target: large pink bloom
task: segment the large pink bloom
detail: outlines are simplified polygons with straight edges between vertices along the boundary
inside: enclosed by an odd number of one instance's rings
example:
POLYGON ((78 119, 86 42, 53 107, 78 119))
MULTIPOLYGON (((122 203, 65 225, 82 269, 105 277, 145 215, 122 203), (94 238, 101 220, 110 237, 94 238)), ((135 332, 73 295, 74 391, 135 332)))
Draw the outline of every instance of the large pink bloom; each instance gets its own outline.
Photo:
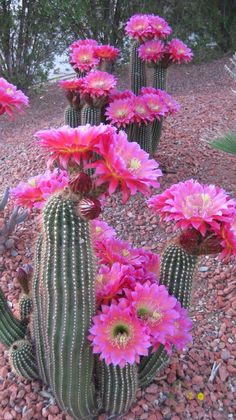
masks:
MULTIPOLYGON (((172 349, 173 345, 179 350, 183 350, 186 346, 186 345, 192 341, 192 337, 190 333, 192 326, 192 322, 189 317, 186 309, 182 308, 180 303, 178 301, 174 309, 179 313, 179 317, 174 323, 174 330, 171 335, 167 334, 164 341, 165 349, 170 356, 172 353, 172 349)), ((152 343, 153 345, 153 352, 157 350, 160 344, 157 339, 157 341, 152 343)))
POLYGON ((204 237, 208 228, 210 228, 218 233, 223 223, 230 223, 236 207, 236 202, 228 196, 224 190, 212 185, 203 185, 192 179, 187 181, 176 184, 172 186, 161 194, 152 197, 149 201, 149 207, 151 208, 159 214, 161 219, 165 221, 174 221, 177 228, 185 229, 191 227, 199 231, 204 237))
POLYGON ((107 239, 114 238, 116 235, 116 231, 110 226, 105 222, 101 220, 97 219, 91 221, 91 225, 92 239, 94 243, 97 241, 103 241, 107 239))
POLYGON ((130 274, 129 266, 125 265, 120 265, 122 264, 116 262, 110 267, 106 265, 102 265, 99 270, 96 276, 96 300, 98 305, 102 304, 100 303, 106 304, 110 302, 118 297, 122 294, 122 289, 126 281, 126 276, 130 274))
POLYGON ((175 322, 180 317, 179 313, 174 309, 177 302, 176 297, 170 296, 165 286, 161 285, 153 284, 150 285, 146 284, 145 285, 137 284, 134 291, 127 291, 127 297, 137 317, 139 317, 147 326, 153 339, 152 341, 165 343, 165 337, 169 334, 173 334, 175 330, 175 322))
POLYGON ((180 106, 171 95, 164 91, 165 90, 158 89, 157 92, 157 94, 161 99, 167 108, 167 114, 170 115, 177 113, 180 109, 180 106))
POLYGON ((94 98, 99 97, 108 96, 111 91, 115 88, 116 84, 116 78, 112 75, 106 72, 100 71, 96 70, 98 71, 91 72, 86 76, 83 79, 83 94, 85 95, 87 94, 94 98))
POLYGON ((98 42, 96 40, 92 39, 79 39, 75 41, 69 46, 69 50, 71 51, 76 48, 83 46, 88 46, 94 48, 98 46, 98 42))
POLYGON ((168 113, 168 108, 162 98, 156 94, 145 94, 141 96, 146 105, 146 106, 148 109, 152 119, 157 118, 155 119, 160 119, 161 116, 166 116, 168 113))
POLYGON ((145 96, 145 100, 150 109, 152 109, 154 113, 157 112, 157 115, 169 115, 174 114, 179 111, 180 107, 178 103, 175 101, 173 97, 163 90, 159 89, 156 89, 152 87, 143 87, 141 90, 141 96, 145 96))
POLYGON ((178 64, 185 62, 187 63, 191 61, 193 55, 191 49, 187 47, 188 46, 181 41, 182 40, 177 39, 172 39, 168 44, 167 46, 167 50, 166 50, 170 58, 173 62, 178 62, 178 64))
POLYGON ((42 207, 49 196, 68 185, 68 176, 66 171, 59 171, 56 169, 52 172, 48 170, 44 174, 31 178, 26 182, 20 182, 18 186, 12 189, 11 190, 11 195, 17 204, 24 207, 28 207, 30 209, 33 207, 38 208, 42 208, 42 207))
POLYGON ((100 359, 105 360, 106 364, 118 365, 122 368, 128 363, 130 364, 139 363, 140 359, 140 356, 146 356, 148 353, 148 349, 150 346, 150 340, 145 327, 138 319, 131 314, 129 307, 120 303, 119 305, 111 304, 111 306, 102 306, 102 313, 93 318, 93 325, 90 329, 90 336, 88 337, 92 343, 94 354, 100 354, 100 359))
POLYGON ((109 102, 112 102, 116 100, 126 99, 130 99, 132 100, 135 96, 135 94, 130 90, 119 91, 115 89, 110 93, 109 98, 109 102))
POLYGON ((120 187, 123 198, 123 202, 126 202, 130 195, 134 195, 139 191, 145 195, 149 194, 151 186, 156 188, 160 187, 157 178, 163 175, 159 168, 156 161, 152 159, 149 159, 149 154, 143 151, 137 143, 128 141, 127 136, 123 131, 121 131, 113 136, 117 138, 112 144, 108 144, 108 142, 103 142, 103 147, 101 147, 99 152, 104 160, 98 161, 92 166, 96 168, 97 181, 96 179, 97 185, 109 183, 108 193, 111 195, 120 187))
POLYGON ((95 243, 95 253, 100 263, 108 265, 111 267, 114 263, 118 262, 123 265, 131 265, 137 268, 141 267, 144 259, 136 249, 132 248, 132 246, 129 242, 125 241, 113 237, 108 239, 106 239, 95 243))
POLYGON ((73 91, 77 91, 81 90, 81 89, 83 85, 83 79, 81 78, 76 78, 78 79, 64 80, 60 80, 58 83, 61 88, 67 90, 73 91))
POLYGON ((130 124, 134 115, 133 103, 132 99, 128 98, 126 99, 117 99, 110 103, 106 110, 105 116, 106 115, 111 124, 115 124, 118 127, 124 127, 129 124, 130 124))
POLYGON ((133 15, 129 20, 126 25, 125 30, 128 35, 132 38, 136 39, 140 41, 145 40, 148 38, 153 37, 152 33, 152 29, 149 23, 149 19, 148 15, 142 14, 144 15, 141 14, 137 15, 133 15))
POLYGON ((109 45, 102 45, 96 47, 94 52, 95 56, 99 58, 99 59, 103 59, 111 61, 114 61, 117 57, 120 52, 120 50, 119 49, 109 45))
POLYGON ((149 23, 153 37, 162 38, 166 38, 172 31, 171 27, 168 24, 165 20, 159 16, 155 15, 148 15, 149 23))
POLYGON ((135 96, 133 100, 133 105, 134 115, 132 119, 133 124, 134 123, 139 124, 142 122, 146 124, 147 123, 153 120, 152 113, 149 108, 143 96, 135 96))
POLYGON ((96 66, 99 62, 99 58, 95 57, 94 54, 94 47, 87 45, 83 45, 73 49, 70 55, 70 62, 72 65, 74 69, 78 69, 82 72, 87 71, 85 72, 89 71, 96 66))
POLYGON ((103 148, 107 141, 110 145, 113 137, 111 134, 115 132, 115 128, 107 125, 92 126, 88 124, 87 125, 74 128, 66 126, 56 129, 38 131, 34 134, 39 138, 38 144, 52 153, 49 162, 50 164, 56 161, 59 163, 62 168, 67 168, 69 164, 80 164, 82 158, 85 162, 89 158, 94 151, 99 151, 99 144, 103 139, 103 148))
POLYGON ((25 96, 21 90, 17 90, 17 88, 13 85, 7 82, 4 78, 0 78, 0 115, 6 112, 9 116, 13 116, 13 111, 15 108, 18 112, 22 112, 22 107, 24 106, 28 106, 29 100, 27 96, 25 96))
POLYGON ((139 55, 139 56, 143 61, 152 62, 156 63, 162 59, 165 53, 165 47, 164 43, 159 40, 151 40, 144 43, 140 46, 138 51, 139 55))

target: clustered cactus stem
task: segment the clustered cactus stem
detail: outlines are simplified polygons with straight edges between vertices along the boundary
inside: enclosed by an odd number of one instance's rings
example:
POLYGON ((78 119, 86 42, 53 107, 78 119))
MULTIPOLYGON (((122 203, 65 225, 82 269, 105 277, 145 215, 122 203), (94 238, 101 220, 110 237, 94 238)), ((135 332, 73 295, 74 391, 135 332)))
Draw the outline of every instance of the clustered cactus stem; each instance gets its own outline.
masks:
POLYGON ((134 42, 131 48, 130 63, 130 75, 131 85, 131 89, 137 96, 140 92, 141 88, 146 86, 146 75, 145 62, 143 61, 139 58, 138 49, 140 45, 140 43, 138 42, 134 42))

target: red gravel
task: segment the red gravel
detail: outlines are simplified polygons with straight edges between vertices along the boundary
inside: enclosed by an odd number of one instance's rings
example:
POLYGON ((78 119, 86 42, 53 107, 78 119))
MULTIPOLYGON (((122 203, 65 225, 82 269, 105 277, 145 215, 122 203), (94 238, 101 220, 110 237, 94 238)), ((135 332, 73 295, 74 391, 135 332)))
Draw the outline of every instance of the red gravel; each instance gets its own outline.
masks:
MULTIPOLYGON (((194 323, 193 344, 184 352, 173 356, 169 367, 144 391, 138 391, 137 398, 125 420, 160 420, 211 419, 222 420, 235 418, 236 376, 236 298, 236 268, 233 262, 224 265, 215 257, 204 257, 200 260, 196 275, 192 305, 190 311, 194 323), (221 365, 212 383, 209 379, 214 362, 221 365), (203 400, 199 399, 199 393, 203 393, 203 400)), ((165 123, 160 146, 156 158, 167 172, 162 181, 161 190, 175 182, 193 177, 202 182, 211 182, 224 188, 236 196, 236 159, 212 149, 201 139, 209 136, 209 132, 235 128, 235 109, 236 95, 231 92, 232 83, 224 71, 224 65, 228 60, 222 59, 209 64, 174 67, 170 69, 169 80, 170 91, 181 104, 181 112, 173 118, 169 118, 165 123)), ((15 121, 1 119, 0 156, 0 194, 6 185, 14 185, 20 181, 41 172, 45 167, 43 153, 35 146, 32 135, 36 130, 60 126, 63 122, 63 111, 67 102, 55 85, 50 85, 47 90, 43 90, 32 96, 31 107, 23 117, 17 117, 15 121)), ((67 415, 60 412, 49 390, 38 383, 21 380, 12 373, 8 364, 7 353, 0 344, 0 419, 6 420, 55 419, 70 419, 67 415)), ((110 200, 110 206, 104 211, 104 218, 115 227, 122 238, 131 240, 135 244, 160 252, 169 236, 170 229, 159 226, 157 218, 149 213, 142 197, 138 196, 132 199, 125 207, 121 207, 117 198, 110 200)), ((15 277, 17 267, 23 263, 32 261, 35 238, 39 229, 37 213, 33 213, 27 222, 19 226, 15 234, 17 256, 13 258, 7 253, 0 257, 1 286, 13 306, 13 310, 17 312, 17 302, 20 290, 15 277)))

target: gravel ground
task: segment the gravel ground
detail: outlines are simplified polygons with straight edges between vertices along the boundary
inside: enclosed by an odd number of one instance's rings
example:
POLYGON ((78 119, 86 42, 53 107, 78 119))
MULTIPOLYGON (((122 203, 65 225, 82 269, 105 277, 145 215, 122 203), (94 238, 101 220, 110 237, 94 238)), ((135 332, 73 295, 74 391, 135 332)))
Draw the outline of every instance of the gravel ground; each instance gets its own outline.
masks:
MULTIPOLYGON (((138 391, 136 400, 123 420, 158 420, 213 419, 222 420, 235 418, 236 376, 236 286, 236 267, 233 261, 224 266, 216 257, 205 257, 200 259, 195 278, 193 298, 190 313, 194 323, 193 343, 186 351, 180 354, 175 353, 168 368, 144 391, 138 391), (209 380, 214 363, 220 366, 213 380, 209 380)), ((232 80, 224 73, 224 64, 229 62, 227 57, 208 64, 171 67, 169 75, 169 90, 181 105, 181 112, 165 122, 160 146, 156 157, 165 173, 161 183, 161 191, 174 183, 192 177, 202 182, 211 182, 224 188, 234 196, 236 195, 236 167, 234 158, 209 148, 204 139, 212 137, 212 133, 224 131, 235 127, 236 96, 232 91, 232 80)), ((61 91, 54 85, 50 86, 32 94, 31 106, 25 115, 12 121, 1 118, 0 145, 0 194, 6 185, 16 185, 19 181, 42 172, 46 166, 43 152, 37 148, 32 136, 36 130, 60 126, 63 122, 63 113, 66 101, 61 91)), ((49 390, 39 383, 20 380, 10 370, 6 350, 0 344, 0 419, 6 420, 55 419, 70 420, 69 416, 60 412, 49 390)), ((147 210, 144 199, 138 195, 125 206, 121 206, 117 198, 111 200, 104 213, 104 218, 115 227, 122 238, 131 240, 135 245, 141 245, 160 253, 170 236, 170 227, 160 226, 156 217, 147 210)), ((16 280, 16 270, 21 264, 32 261, 34 249, 34 240, 39 229, 39 218, 37 212, 33 212, 28 221, 18 227, 14 237, 15 241, 16 254, 13 258, 9 252, 0 257, 1 287, 7 295, 9 303, 17 314, 17 303, 20 290, 16 280)), ((126 78, 122 77, 122 87, 126 86, 126 78)), ((10 203, 6 213, 12 208, 10 203)))

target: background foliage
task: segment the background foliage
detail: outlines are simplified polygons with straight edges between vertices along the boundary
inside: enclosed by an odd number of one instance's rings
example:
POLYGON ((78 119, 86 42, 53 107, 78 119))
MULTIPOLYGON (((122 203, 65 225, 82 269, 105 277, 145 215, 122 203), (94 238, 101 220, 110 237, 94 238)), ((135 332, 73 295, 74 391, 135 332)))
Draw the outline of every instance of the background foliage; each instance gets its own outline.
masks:
POLYGON ((162 15, 173 27, 175 36, 181 38, 193 48, 195 55, 195 60, 203 60, 236 50, 236 0, 158 0, 100 0, 0 0, 0 73, 10 81, 21 87, 25 87, 46 77, 47 72, 52 65, 54 56, 64 50, 74 39, 87 37, 94 38, 103 43, 109 43, 123 48, 124 42, 124 36, 123 27, 128 18, 135 13, 152 13, 162 15))

